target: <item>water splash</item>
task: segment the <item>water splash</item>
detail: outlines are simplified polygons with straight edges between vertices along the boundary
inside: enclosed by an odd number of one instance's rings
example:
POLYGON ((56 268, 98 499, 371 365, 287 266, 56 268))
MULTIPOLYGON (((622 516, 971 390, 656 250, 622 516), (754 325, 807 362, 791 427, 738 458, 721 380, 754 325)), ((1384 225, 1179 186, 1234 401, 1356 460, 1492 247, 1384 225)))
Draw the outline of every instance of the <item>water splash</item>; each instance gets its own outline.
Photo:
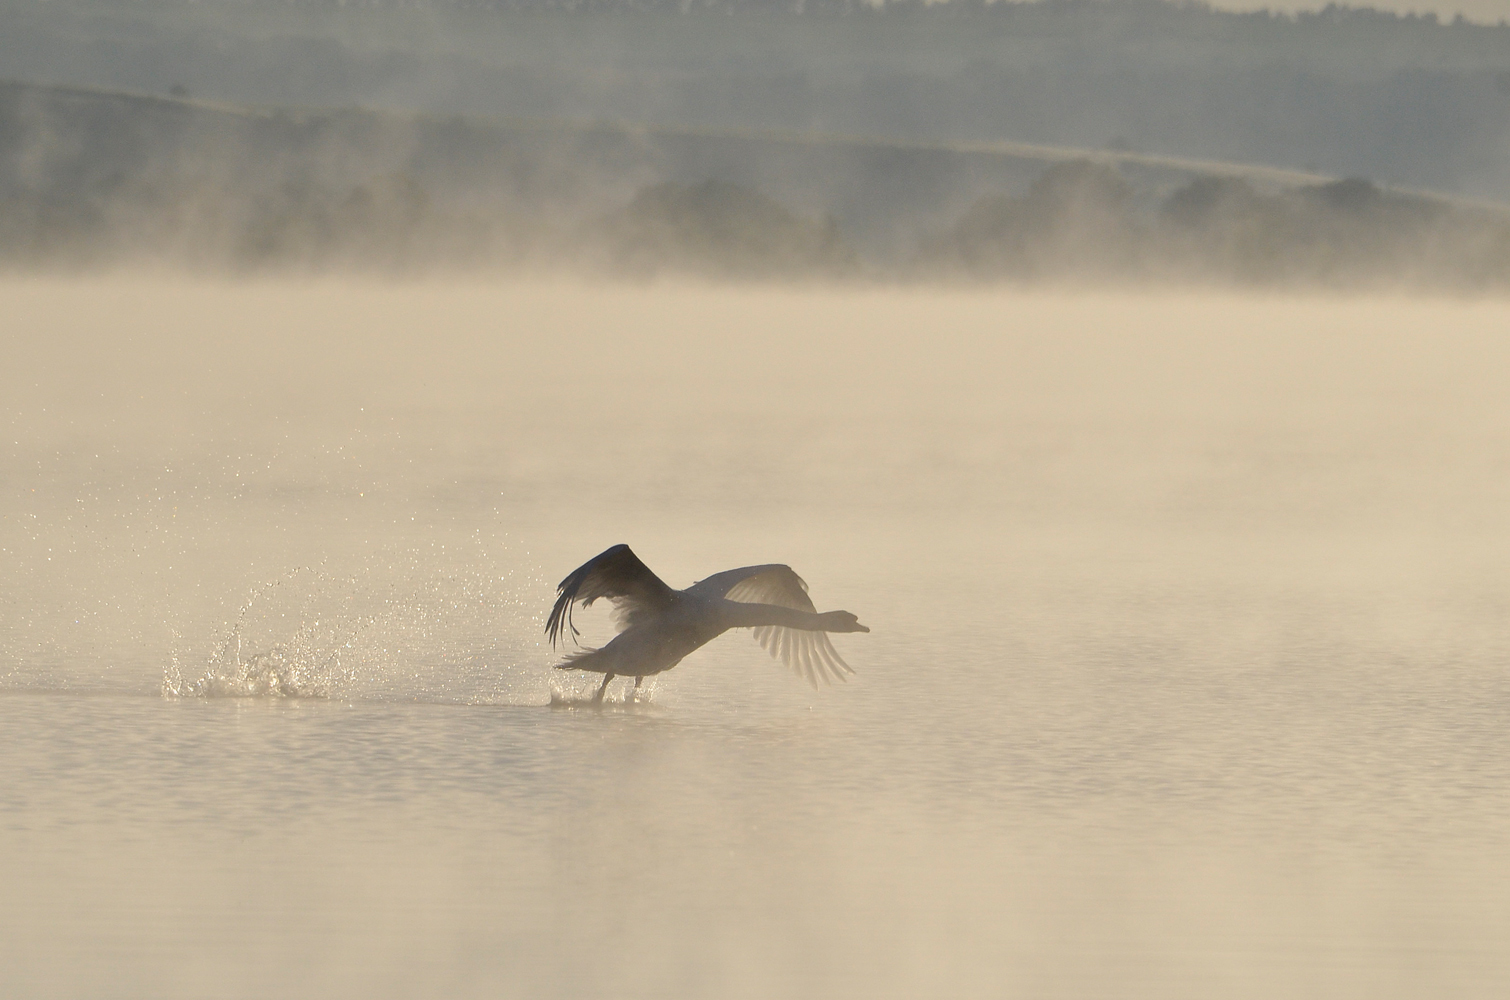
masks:
POLYGON ((468 558, 452 549, 443 560, 428 552, 389 554, 355 574, 337 575, 321 567, 301 567, 252 587, 229 626, 212 640, 207 656, 175 631, 173 652, 163 674, 161 693, 168 698, 250 697, 432 701, 460 703, 546 703, 550 696, 540 667, 534 610, 539 582, 514 570, 468 558))
POLYGON ((602 683, 601 674, 553 671, 548 680, 551 708, 599 707, 621 709, 650 706, 653 702, 658 679, 653 676, 636 689, 632 678, 617 679, 610 683, 601 701, 595 701, 596 691, 602 683))
POLYGON ((331 579, 307 567, 301 567, 276 580, 254 586, 246 602, 242 605, 229 635, 220 643, 201 676, 191 680, 183 675, 178 648, 182 638, 175 632, 175 647, 162 683, 164 697, 247 697, 268 696, 330 698, 346 682, 355 679, 352 660, 361 629, 376 623, 377 618, 340 616, 334 622, 317 618, 299 622, 289 640, 272 645, 264 652, 246 652, 248 618, 266 595, 308 573, 327 586, 331 579))

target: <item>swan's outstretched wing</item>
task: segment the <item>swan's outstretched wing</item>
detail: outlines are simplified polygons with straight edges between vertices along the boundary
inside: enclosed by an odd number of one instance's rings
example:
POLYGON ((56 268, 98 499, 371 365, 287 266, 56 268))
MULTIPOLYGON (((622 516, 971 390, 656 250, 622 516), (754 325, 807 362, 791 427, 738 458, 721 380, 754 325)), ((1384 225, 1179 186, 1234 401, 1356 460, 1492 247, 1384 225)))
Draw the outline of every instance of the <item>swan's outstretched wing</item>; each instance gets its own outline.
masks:
MULTIPOLYGON (((771 604, 815 614, 816 609, 808 595, 806 583, 787 565, 767 564, 736 569, 717 574, 695 584, 690 590, 697 593, 745 603, 771 604)), ((752 630, 760 645, 806 679, 817 689, 819 681, 845 680, 845 675, 854 672, 837 653, 825 632, 794 629, 778 626, 759 626, 752 630)))
POLYGON ((554 648, 564 632, 569 629, 573 637, 579 634, 572 623, 571 614, 574 601, 587 607, 600 598, 608 598, 614 603, 623 627, 631 626, 638 617, 660 610, 672 602, 674 592, 638 559, 626 544, 619 544, 608 549, 569 574, 558 586, 558 597, 548 619, 546 631, 554 648))

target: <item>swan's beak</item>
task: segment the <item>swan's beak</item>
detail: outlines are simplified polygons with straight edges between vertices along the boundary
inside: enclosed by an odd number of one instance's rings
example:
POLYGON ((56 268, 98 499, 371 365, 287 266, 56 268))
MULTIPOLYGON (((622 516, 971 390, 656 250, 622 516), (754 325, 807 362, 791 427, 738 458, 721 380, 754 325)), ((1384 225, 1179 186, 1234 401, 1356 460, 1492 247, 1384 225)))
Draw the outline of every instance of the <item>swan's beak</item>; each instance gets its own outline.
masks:
POLYGON ((856 631, 867 633, 871 631, 869 628, 863 625, 857 621, 854 623, 856 631))

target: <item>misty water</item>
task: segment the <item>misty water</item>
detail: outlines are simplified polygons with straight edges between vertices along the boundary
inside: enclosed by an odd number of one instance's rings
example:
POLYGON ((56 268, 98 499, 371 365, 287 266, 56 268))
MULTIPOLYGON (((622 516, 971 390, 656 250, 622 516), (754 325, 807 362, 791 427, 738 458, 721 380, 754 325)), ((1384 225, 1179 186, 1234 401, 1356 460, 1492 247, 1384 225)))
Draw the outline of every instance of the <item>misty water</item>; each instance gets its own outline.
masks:
MULTIPOLYGON (((744 288, 303 284, 192 285, 124 281, 7 283, 0 398, 0 994, 10 997, 955 997, 1344 998, 1500 997, 1510 976, 1510 674, 1510 420, 1506 305, 1439 300, 744 288), (787 562, 806 578, 819 610, 853 610, 873 632, 834 637, 856 676, 815 692, 738 631, 716 640, 628 700, 619 680, 600 709, 582 703, 596 679, 557 672, 542 627, 561 576, 614 542, 626 542, 673 587, 740 564, 787 562)), ((612 635, 611 615, 598 606, 577 617, 590 644, 612 635)))

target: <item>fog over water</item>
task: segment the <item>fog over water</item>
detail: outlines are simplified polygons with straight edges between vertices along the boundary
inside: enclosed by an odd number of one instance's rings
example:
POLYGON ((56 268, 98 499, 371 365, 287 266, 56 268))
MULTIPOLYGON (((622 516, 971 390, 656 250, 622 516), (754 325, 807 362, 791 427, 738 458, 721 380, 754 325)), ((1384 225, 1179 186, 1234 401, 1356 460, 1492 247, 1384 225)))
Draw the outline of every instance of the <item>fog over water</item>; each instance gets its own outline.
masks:
POLYGON ((0 0, 0 272, 94 273, 148 266, 204 274, 550 275, 1036 284, 1046 281, 1296 289, 1505 291, 1510 274, 1510 27, 1362 8, 1250 13, 1154 0, 924 3, 625 0, 329 4, 213 0, 0 0))
MULTIPOLYGON (((646 285, 282 282, 228 284, 127 280, 7 282, 0 508, 0 994, 17 997, 961 997, 1340 998, 1499 997, 1510 978, 1509 754, 1510 664, 1510 436, 1505 305, 1448 300, 646 285), (594 680, 556 672, 542 630, 558 579, 591 555, 625 541, 673 587, 737 565, 786 561, 805 577, 819 609, 850 609, 874 631, 834 637, 856 677, 815 692, 739 632, 716 639, 627 703, 617 681, 600 711, 576 703, 594 680)), ((592 644, 613 632, 597 606, 577 618, 592 644)))
MULTIPOLYGON (((851 4, 848 0, 0 1, 0 997, 9 999, 986 998, 1149 1000, 1499 1000, 1510 983, 1510 623, 1510 341, 1510 33, 1494 0, 1275 11, 1148 0, 851 4), (849 610, 873 631, 832 636, 855 676, 816 690, 736 629, 641 688, 560 669, 544 627, 562 577, 619 542, 676 589, 734 566, 789 563, 820 611, 849 610)), ((601 604, 575 615, 588 647, 615 635, 601 604)))

